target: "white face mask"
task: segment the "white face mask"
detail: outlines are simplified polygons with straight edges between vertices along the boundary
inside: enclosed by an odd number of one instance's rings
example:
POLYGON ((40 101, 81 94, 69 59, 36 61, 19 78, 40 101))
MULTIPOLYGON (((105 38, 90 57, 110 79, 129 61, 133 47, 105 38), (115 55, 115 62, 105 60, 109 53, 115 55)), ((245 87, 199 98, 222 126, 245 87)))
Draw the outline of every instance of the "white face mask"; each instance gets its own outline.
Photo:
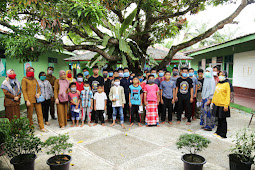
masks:
POLYGON ((213 72, 213 76, 218 76, 218 72, 213 72))
POLYGON ((227 78, 225 76, 219 76, 219 81, 223 81, 227 78))
POLYGON ((48 70, 48 74, 51 74, 49 75, 53 74, 53 71, 52 70, 48 70))
POLYGON ((120 81, 118 81, 114 82, 115 87, 116 86, 119 86, 120 85, 120 81))
POLYGON ((77 79, 78 82, 83 82, 83 78, 80 77, 78 78, 77 79))

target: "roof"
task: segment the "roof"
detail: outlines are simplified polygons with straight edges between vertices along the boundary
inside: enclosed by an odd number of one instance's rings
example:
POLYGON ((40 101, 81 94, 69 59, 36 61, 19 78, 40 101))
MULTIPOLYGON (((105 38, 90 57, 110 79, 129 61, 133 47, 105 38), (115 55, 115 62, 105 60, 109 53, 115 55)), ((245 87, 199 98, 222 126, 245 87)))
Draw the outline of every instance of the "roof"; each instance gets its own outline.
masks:
POLYGON ((191 50, 189 51, 184 52, 184 54, 190 56, 190 57, 206 53, 217 50, 231 46, 243 43, 250 41, 255 40, 255 33, 251 33, 253 34, 250 34, 238 37, 232 40, 227 41, 223 43, 213 45, 200 48, 191 50))
MULTIPOLYGON (((149 55, 156 60, 163 60, 166 55, 167 55, 169 50, 168 48, 160 47, 149 47, 147 50, 147 54, 149 55)), ((85 52, 81 54, 77 54, 76 56, 64 59, 66 61, 89 61, 98 53, 94 52, 86 51, 85 52)), ((173 58, 173 60, 191 60, 194 58, 185 55, 184 53, 177 53, 173 58)))

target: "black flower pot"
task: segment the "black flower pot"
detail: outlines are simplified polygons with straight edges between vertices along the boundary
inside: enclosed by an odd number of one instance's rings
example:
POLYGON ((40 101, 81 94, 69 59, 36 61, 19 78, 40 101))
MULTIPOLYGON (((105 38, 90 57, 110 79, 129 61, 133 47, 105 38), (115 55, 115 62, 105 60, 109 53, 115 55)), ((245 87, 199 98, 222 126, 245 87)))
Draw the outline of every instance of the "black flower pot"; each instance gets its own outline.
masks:
POLYGON ((250 170, 251 168, 252 163, 250 162, 243 162, 240 160, 240 156, 237 155, 239 154, 229 154, 229 162, 230 170, 250 170))
POLYGON ((186 154, 181 157, 183 158, 181 158, 184 163, 184 170, 202 170, 203 168, 203 166, 206 162, 205 158, 199 155, 193 154, 186 154), (193 162, 191 159, 192 155, 193 157, 193 162))
POLYGON ((35 154, 21 154, 23 155, 19 155, 14 157, 10 160, 10 162, 14 167, 15 170, 34 170, 34 165, 36 157, 37 158, 35 154))
POLYGON ((57 155, 55 156, 54 156, 50 158, 47 160, 47 164, 49 165, 51 170, 69 170, 71 160, 71 156, 67 155, 57 155), (65 161, 67 162, 59 163, 57 165, 56 160, 58 160, 60 158, 62 158, 65 157, 69 160, 65 161))

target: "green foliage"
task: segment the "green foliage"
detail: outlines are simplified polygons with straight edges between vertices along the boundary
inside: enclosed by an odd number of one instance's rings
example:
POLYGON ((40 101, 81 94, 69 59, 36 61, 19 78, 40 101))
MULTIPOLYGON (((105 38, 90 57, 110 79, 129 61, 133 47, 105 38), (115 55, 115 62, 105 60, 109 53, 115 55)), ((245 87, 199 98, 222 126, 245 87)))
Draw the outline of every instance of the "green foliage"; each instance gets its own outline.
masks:
POLYGON ((210 140, 204 137, 197 134, 185 134, 180 136, 176 144, 178 149, 180 149, 184 148, 191 154, 196 154, 196 153, 201 151, 206 148, 207 148, 210 143, 210 140))
POLYGON ((25 117, 21 117, 20 119, 14 118, 10 123, 10 130, 5 141, 5 150, 8 155, 10 158, 23 154, 33 154, 37 153, 41 151, 42 143, 39 137, 36 137, 34 133, 34 127, 30 127, 29 122, 29 120, 25 117))
POLYGON ((237 154, 242 162, 249 162, 254 163, 255 153, 255 130, 253 129, 247 128, 243 128, 245 129, 239 130, 236 134, 236 139, 232 142, 235 142, 235 144, 230 150, 233 154, 237 154))
POLYGON ((137 8, 136 7, 124 21, 121 26, 120 31, 119 29, 120 35, 124 35, 123 34, 132 23, 135 17, 137 12, 137 8))
POLYGON ((65 135, 52 136, 47 139, 44 143, 44 147, 48 148, 47 154, 51 154, 56 156, 57 155, 63 154, 67 151, 69 152, 73 151, 70 149, 73 145, 72 143, 68 143, 69 137, 70 136, 63 134, 65 135))
POLYGON ((6 118, 0 118, 0 144, 3 144, 4 143, 7 136, 10 130, 10 123, 8 119, 6 118))

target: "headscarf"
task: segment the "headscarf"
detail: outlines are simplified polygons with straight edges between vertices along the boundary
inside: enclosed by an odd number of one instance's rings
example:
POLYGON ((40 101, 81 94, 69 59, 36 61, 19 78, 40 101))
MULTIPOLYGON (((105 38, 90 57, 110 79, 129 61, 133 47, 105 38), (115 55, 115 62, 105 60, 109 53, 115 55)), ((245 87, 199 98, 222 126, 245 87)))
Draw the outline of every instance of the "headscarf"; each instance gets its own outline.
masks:
MULTIPOLYGON (((67 76, 66 79, 70 82, 72 82, 73 78, 74 77, 69 78, 67 76)), ((66 77, 69 71, 71 72, 71 70, 67 70, 66 73, 66 77)))
MULTIPOLYGON (((7 77, 6 80, 4 80, 1 86, 1 89, 5 89, 6 90, 15 96, 19 95, 21 93, 21 89, 20 82, 15 78, 16 79, 11 79, 7 77)), ((8 71, 7 69, 7 75, 10 74, 11 71, 15 71, 13 69, 9 69, 8 71)))
MULTIPOLYGON (((27 67, 26 72, 26 76, 28 72, 30 72, 31 69, 35 70, 34 69, 33 67, 27 67)), ((28 76, 24 77, 30 80, 34 80, 36 78, 32 77, 26 77, 28 76)))
POLYGON ((208 99, 206 98, 212 99, 215 89, 215 82, 213 74, 213 69, 210 67, 206 68, 206 71, 209 71, 211 73, 211 77, 210 78, 206 77, 204 77, 204 79, 202 91, 202 99, 208 99))
POLYGON ((59 85, 60 83, 59 91, 59 95, 63 95, 64 96, 68 94, 66 92, 69 87, 69 81, 66 79, 62 80, 61 77, 65 72, 66 71, 63 70, 59 71, 59 85))

